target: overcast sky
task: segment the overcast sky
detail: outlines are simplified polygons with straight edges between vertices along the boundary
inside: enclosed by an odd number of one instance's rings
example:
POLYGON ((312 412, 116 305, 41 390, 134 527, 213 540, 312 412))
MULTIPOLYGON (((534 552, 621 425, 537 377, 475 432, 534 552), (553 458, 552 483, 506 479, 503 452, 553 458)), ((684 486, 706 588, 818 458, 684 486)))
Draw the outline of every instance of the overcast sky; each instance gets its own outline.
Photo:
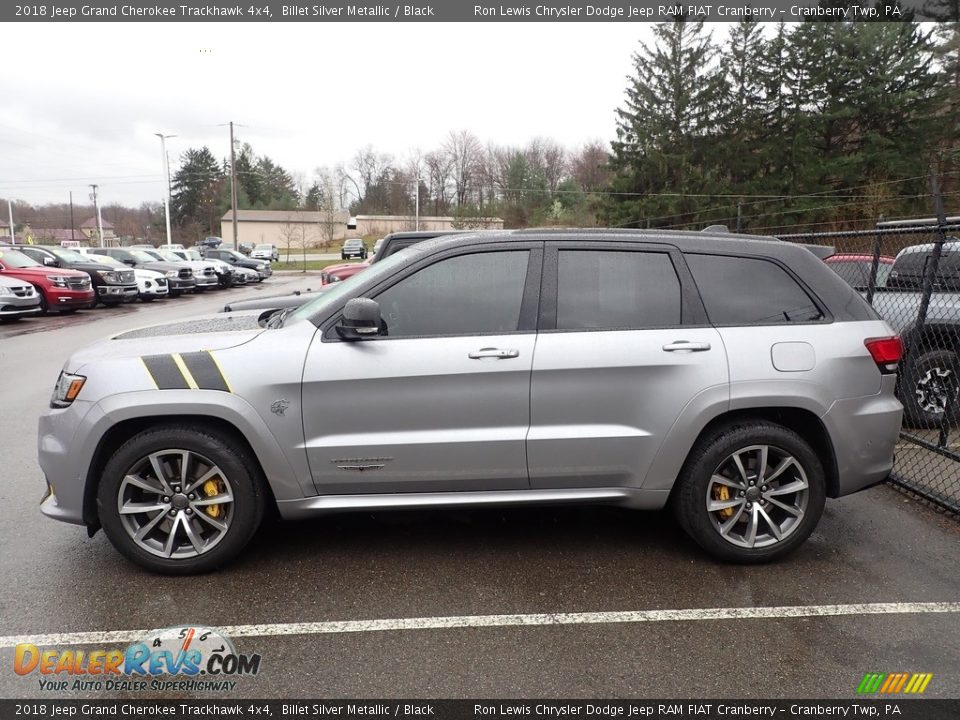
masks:
POLYGON ((484 142, 519 145, 536 136, 550 136, 570 148, 592 139, 613 139, 615 110, 622 102, 633 51, 652 34, 650 25, 626 23, 405 24, 248 24, 87 23, 81 24, 19 24, 4 35, 5 70, 0 74, 0 196, 37 203, 66 202, 71 189, 77 202, 87 201, 88 183, 99 182, 102 202, 133 205, 163 198, 160 144, 155 131, 179 136, 168 141, 173 173, 180 151, 207 144, 218 159, 229 154, 227 120, 239 122, 238 136, 291 171, 310 174, 315 166, 349 162, 356 150, 368 144, 403 161, 412 148, 436 149, 450 130, 469 129, 484 142))

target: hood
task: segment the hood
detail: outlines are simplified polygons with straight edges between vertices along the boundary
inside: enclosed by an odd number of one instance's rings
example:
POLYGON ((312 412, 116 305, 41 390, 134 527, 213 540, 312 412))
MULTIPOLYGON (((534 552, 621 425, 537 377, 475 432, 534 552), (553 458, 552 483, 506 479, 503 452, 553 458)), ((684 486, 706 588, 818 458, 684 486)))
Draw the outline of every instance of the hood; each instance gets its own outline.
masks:
POLYGON ((148 355, 191 352, 206 350, 220 350, 244 344, 266 330, 258 324, 259 311, 242 313, 203 315, 180 321, 134 329, 103 339, 76 352, 70 357, 67 366, 73 371, 91 362, 106 360, 117 360, 148 355))
POLYGON ((136 279, 146 279, 153 280, 165 277, 163 273, 153 270, 139 268, 135 268, 134 271, 136 279))
POLYGON ((185 264, 175 263, 164 261, 153 261, 148 263, 141 263, 135 266, 138 268, 153 270, 165 273, 169 271, 178 271, 185 268, 189 269, 185 264))
POLYGON ((61 276, 90 278, 86 272, 65 268, 61 268, 42 266, 38 267, 16 268, 12 268, 2 271, 9 276, 46 277, 61 276))

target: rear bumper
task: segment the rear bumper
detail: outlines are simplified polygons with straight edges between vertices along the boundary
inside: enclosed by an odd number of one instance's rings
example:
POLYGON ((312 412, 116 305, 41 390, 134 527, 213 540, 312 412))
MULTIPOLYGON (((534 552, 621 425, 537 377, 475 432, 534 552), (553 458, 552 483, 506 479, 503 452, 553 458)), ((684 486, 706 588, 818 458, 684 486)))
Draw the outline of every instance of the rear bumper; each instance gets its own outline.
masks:
POLYGON ((887 478, 893 467, 894 453, 902 422, 902 404, 894 397, 895 375, 885 375, 882 380, 881 392, 875 395, 837 400, 821 418, 831 438, 837 463, 838 481, 835 496, 839 497, 857 492, 877 484, 887 478))

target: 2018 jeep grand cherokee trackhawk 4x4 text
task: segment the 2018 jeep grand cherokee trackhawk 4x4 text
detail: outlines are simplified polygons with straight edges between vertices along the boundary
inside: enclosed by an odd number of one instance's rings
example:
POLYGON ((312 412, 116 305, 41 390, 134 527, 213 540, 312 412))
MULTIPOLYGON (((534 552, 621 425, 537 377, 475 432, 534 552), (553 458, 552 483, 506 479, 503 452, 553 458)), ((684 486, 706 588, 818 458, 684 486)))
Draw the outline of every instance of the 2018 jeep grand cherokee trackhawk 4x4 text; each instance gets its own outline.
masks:
POLYGON ((401 251, 298 309, 259 320, 258 313, 219 315, 123 333, 81 350, 67 360, 39 429, 39 457, 49 485, 41 510, 51 517, 100 529, 130 559, 157 572, 186 573, 212 569, 238 554, 254 534, 268 504, 290 519, 341 510, 510 503, 597 502, 651 509, 671 504, 682 526, 706 551, 725 559, 752 563, 780 556, 801 544, 819 521, 825 499, 859 491, 888 476, 902 413, 893 393, 901 344, 858 294, 806 249, 774 240, 717 234, 622 231, 524 231, 437 238, 401 251))

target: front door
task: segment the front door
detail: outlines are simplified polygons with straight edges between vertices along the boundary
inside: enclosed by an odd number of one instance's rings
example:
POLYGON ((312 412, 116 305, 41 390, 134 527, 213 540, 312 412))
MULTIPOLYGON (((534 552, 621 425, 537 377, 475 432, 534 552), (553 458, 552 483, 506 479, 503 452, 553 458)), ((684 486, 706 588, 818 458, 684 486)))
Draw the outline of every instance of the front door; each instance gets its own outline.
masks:
POLYGON ((539 244, 524 243, 493 251, 465 251, 417 265, 387 287, 367 294, 379 303, 387 335, 351 342, 340 340, 332 329, 315 337, 304 369, 303 406, 306 449, 314 481, 320 494, 500 490, 529 488, 525 442, 529 424, 530 375, 536 338, 536 305, 542 254, 539 244))

